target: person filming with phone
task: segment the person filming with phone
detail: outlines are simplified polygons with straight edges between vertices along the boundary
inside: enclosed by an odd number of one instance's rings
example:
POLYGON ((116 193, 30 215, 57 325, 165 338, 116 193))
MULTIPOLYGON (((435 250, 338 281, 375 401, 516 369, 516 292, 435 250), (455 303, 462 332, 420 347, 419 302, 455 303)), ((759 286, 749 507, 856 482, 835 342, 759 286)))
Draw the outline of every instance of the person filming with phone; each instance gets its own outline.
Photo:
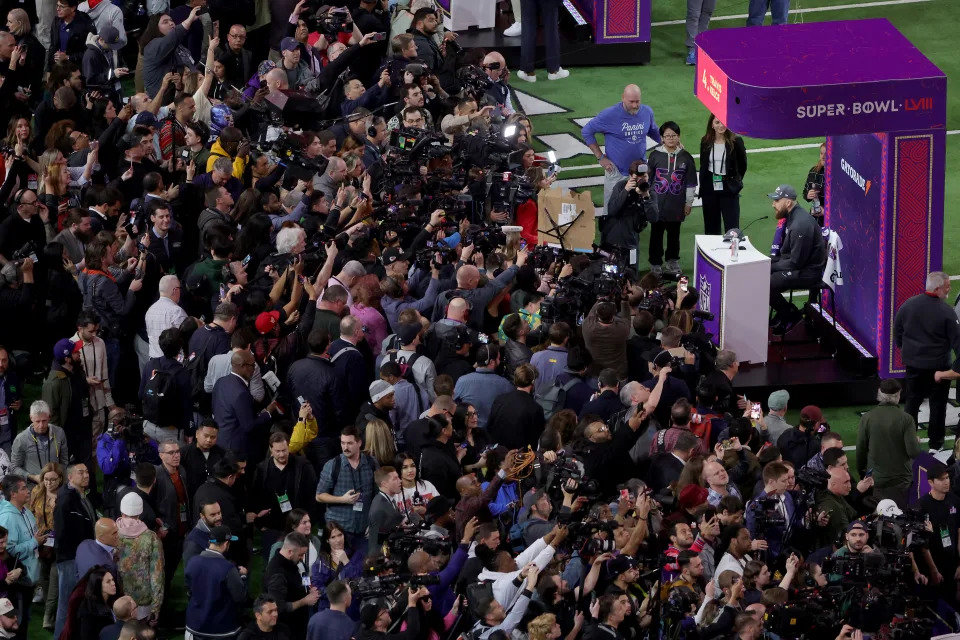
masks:
POLYGON ((641 161, 634 161, 630 166, 629 175, 618 182, 612 191, 606 210, 605 216, 601 222, 601 244, 608 245, 631 251, 631 262, 635 264, 639 262, 638 251, 638 233, 647 226, 648 221, 657 219, 658 213, 657 203, 653 198, 648 173, 648 166, 641 161))

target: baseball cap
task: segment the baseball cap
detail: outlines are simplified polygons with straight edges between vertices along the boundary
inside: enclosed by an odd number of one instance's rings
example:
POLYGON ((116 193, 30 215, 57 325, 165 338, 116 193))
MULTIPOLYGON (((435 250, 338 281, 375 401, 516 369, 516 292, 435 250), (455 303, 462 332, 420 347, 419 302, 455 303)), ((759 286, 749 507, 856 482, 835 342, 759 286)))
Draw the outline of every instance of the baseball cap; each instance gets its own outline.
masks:
POLYGON ((785 184, 780 184, 773 193, 769 193, 768 197, 774 200, 778 200, 784 198, 796 200, 797 198, 797 192, 791 185, 785 184))
POLYGON ((403 252, 400 248, 394 247, 388 247, 381 254, 382 263, 387 266, 401 260, 403 252))
POLYGON ((272 311, 266 311, 259 314, 256 319, 255 323, 255 327, 260 334, 263 335, 270 333, 278 323, 280 315, 279 311, 276 310, 272 311))
POLYGON ((56 343, 54 347, 54 357, 57 363, 62 364, 73 354, 81 350, 83 346, 81 341, 74 342, 67 338, 63 338, 56 343))
POLYGON ((858 528, 864 531, 868 531, 866 525, 863 521, 859 520, 855 520, 850 522, 846 529, 847 533, 851 531, 858 528))
POLYGON ((771 393, 768 398, 768 406, 770 410, 775 410, 777 411, 785 409, 789 400, 789 393, 785 390, 778 390, 771 393))
POLYGON ((387 396, 394 393, 394 386, 383 380, 376 380, 369 385, 369 391, 371 402, 374 403, 387 396))
POLYGON ((148 127, 160 128, 160 123, 152 112, 148 111, 143 111, 137 115, 135 124, 148 127))
POLYGON ((926 473, 928 480, 933 479, 939 479, 948 474, 949 472, 949 468, 941 462, 937 461, 930 464, 926 469, 926 473))
POLYGON ((418 323, 402 323, 397 325, 396 333, 402 346, 411 345, 419 334, 422 328, 422 325, 418 323))
POLYGON ((877 504, 876 514, 884 516, 898 516, 903 514, 903 511, 899 508, 894 500, 890 499, 883 499, 877 504))
POLYGON ((821 409, 814 405, 808 405, 803 408, 800 414, 801 420, 809 423, 813 423, 816 427, 823 421, 823 417, 821 409))
POLYGON ((290 37, 286 37, 281 40, 280 47, 280 51, 293 51, 298 48, 299 44, 294 38, 290 37))
POLYGON ((222 544, 228 541, 234 542, 238 540, 237 536, 232 535, 230 528, 227 526, 218 526, 210 530, 210 542, 217 544, 222 544))
POLYGON ((143 512, 144 507, 142 498, 136 493, 131 491, 122 498, 120 505, 120 511, 122 515, 133 517, 140 516, 143 512))
POLYGON ((120 38, 120 34, 117 28, 111 25, 107 25, 99 30, 99 37, 106 45, 110 50, 117 50, 123 48, 124 43, 120 38))
POLYGON ((608 570, 610 575, 619 575, 637 566, 636 560, 632 557, 628 555, 619 555, 608 563, 608 570))
POLYGON ((0 598, 0 616, 9 617, 13 618, 16 617, 16 609, 10 599, 6 598, 0 598))

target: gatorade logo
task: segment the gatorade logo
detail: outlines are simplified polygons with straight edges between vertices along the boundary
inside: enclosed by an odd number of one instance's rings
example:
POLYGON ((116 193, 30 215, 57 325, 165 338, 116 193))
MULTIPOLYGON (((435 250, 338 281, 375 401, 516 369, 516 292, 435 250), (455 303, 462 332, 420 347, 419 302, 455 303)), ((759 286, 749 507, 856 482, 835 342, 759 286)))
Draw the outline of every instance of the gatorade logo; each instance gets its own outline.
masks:
POLYGON ((868 194, 871 187, 871 181, 864 178, 843 158, 841 160, 841 170, 851 178, 863 191, 865 196, 868 194))

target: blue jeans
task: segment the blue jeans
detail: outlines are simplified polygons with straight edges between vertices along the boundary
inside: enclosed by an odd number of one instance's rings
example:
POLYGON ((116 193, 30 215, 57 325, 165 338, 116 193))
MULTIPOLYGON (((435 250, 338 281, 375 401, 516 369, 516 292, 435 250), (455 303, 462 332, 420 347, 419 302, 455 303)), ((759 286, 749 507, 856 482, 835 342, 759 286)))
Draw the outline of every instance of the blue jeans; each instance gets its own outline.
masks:
POLYGON ((58 602, 54 633, 53 638, 59 638, 62 630, 65 624, 68 611, 68 600, 79 579, 75 560, 66 560, 57 562, 58 575, 58 602))
POLYGON ((786 24, 790 5, 790 0, 750 0, 749 5, 746 26, 757 26, 762 25, 768 5, 772 14, 772 25, 786 24))

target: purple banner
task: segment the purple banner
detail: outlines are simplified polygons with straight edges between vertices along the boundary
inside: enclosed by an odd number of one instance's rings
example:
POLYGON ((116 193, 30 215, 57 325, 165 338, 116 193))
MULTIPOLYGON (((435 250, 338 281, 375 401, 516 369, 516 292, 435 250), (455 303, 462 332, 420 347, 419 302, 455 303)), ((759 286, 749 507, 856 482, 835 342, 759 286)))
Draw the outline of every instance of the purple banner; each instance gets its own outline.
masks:
POLYGON ((760 29, 749 27, 706 31, 696 38, 702 56, 698 56, 696 95, 714 114, 726 113, 726 126, 739 133, 755 137, 776 139, 886 131, 944 129, 946 120, 946 76, 885 19, 783 25, 760 29))
POLYGON ((697 289, 699 294, 698 309, 713 314, 714 318, 703 322, 705 331, 712 334, 712 342, 719 346, 722 334, 723 306, 723 272, 722 268, 701 251, 698 245, 696 251, 694 277, 694 285, 697 289))
POLYGON ((831 137, 828 144, 827 173, 830 177, 830 188, 827 193, 828 226, 839 234, 844 247, 840 253, 844 285, 837 287, 838 321, 873 354, 878 354, 880 342, 880 317, 884 310, 881 302, 882 268, 885 242, 881 201, 881 167, 884 148, 880 139, 872 134, 831 137))

